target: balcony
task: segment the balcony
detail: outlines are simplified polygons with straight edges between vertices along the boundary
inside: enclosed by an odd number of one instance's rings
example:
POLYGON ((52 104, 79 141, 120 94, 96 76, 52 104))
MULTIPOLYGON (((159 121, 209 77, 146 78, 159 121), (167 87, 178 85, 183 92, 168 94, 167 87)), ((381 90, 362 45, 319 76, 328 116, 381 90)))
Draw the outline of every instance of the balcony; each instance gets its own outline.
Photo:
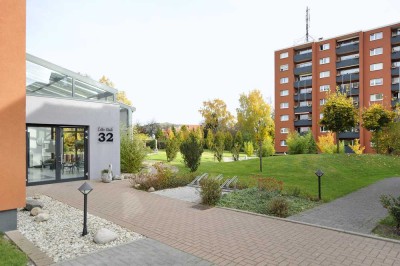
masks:
POLYGON ((294 56, 294 62, 297 63, 311 60, 312 58, 312 53, 310 52, 311 53, 297 54, 294 56))
POLYGON ((337 62, 336 65, 336 67, 337 69, 347 67, 358 65, 359 65, 359 58, 355 58, 353 59, 349 59, 337 62))
POLYGON ((294 74, 297 75, 308 74, 312 72, 312 66, 307 66, 303 67, 298 67, 294 69, 294 74))
POLYGON ((394 107, 398 104, 400 105, 400 99, 396 99, 391 102, 391 106, 394 107))
POLYGON ((391 87, 391 91, 394 92, 400 92, 400 87, 399 83, 395 83, 397 84, 392 84, 391 87))
POLYGON ((398 67, 394 67, 396 68, 392 68, 391 71, 391 75, 394 76, 399 76, 400 70, 400 68, 398 67))
POLYGON ((295 94, 294 97, 295 101, 301 101, 312 100, 312 93, 301 93, 299 94, 295 94))
POLYGON ((357 87, 349 89, 351 88, 344 88, 340 87, 340 89, 339 89, 341 93, 345 93, 349 96, 359 95, 359 88, 357 87))
POLYGON ((400 51, 395 51, 397 52, 393 52, 391 56, 392 61, 393 60, 400 59, 400 51))
POLYGON ((359 79, 359 73, 352 73, 350 74, 338 75, 336 79, 336 82, 340 83, 341 82, 358 81, 359 79))
POLYGON ((300 120, 294 121, 294 126, 302 127, 303 126, 312 126, 312 121, 311 119, 309 120, 300 120))
POLYGON ((312 107, 310 106, 303 106, 301 107, 295 107, 294 110, 295 114, 298 113, 311 113, 312 111, 312 107))
POLYGON ((400 35, 396 35, 398 36, 393 36, 391 39, 391 44, 400 44, 400 35))
POLYGON ((309 80, 303 80, 295 81, 294 83, 294 87, 297 88, 302 88, 312 86, 312 79, 307 79, 309 80))
POLYGON ((359 50, 359 43, 353 43, 355 44, 351 44, 342 46, 336 48, 336 54, 339 55, 347 54, 360 51, 359 50))
POLYGON ((359 132, 341 132, 343 133, 339 133, 339 139, 359 139, 360 135, 359 132))

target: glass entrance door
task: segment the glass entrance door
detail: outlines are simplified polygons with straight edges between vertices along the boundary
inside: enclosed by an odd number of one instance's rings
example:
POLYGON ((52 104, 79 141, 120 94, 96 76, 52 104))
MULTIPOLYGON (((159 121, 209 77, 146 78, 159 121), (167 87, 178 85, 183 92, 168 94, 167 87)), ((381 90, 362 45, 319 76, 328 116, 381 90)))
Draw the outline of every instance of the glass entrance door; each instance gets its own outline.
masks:
POLYGON ((88 131, 87 127, 78 126, 74 127, 68 126, 53 126, 27 125, 27 185, 60 182, 71 180, 78 180, 87 178, 87 147, 88 131))

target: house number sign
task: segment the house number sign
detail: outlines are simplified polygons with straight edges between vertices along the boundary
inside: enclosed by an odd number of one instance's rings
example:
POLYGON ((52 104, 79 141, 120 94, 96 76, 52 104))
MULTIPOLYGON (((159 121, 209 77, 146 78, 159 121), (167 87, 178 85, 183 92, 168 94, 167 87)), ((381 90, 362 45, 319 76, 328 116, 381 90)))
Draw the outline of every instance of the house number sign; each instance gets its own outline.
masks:
POLYGON ((114 138, 113 131, 113 127, 98 127, 98 142, 101 143, 106 143, 113 142, 113 136, 114 138))

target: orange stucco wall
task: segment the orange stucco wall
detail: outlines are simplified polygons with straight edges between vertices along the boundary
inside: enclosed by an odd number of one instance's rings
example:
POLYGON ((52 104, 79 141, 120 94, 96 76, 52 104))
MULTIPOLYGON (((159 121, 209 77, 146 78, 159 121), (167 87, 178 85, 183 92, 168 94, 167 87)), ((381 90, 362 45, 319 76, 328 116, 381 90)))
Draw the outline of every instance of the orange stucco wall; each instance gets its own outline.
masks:
POLYGON ((25 84, 26 68, 25 64, 26 22, 26 4, 25 0, 0 0, 0 7, 0 93, 0 211, 8 210, 23 206, 25 202, 26 163, 25 114, 25 84))

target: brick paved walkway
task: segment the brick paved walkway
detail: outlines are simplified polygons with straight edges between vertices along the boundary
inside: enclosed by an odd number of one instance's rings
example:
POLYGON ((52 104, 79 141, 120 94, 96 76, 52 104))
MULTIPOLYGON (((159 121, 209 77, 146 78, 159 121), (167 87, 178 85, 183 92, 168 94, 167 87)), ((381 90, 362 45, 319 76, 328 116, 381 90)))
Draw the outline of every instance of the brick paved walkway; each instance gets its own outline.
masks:
MULTIPOLYGON (((168 245, 220 265, 234 264, 245 265, 395 265, 400 265, 400 244, 387 241, 360 236, 254 215, 218 208, 207 208, 190 203, 132 189, 127 181, 119 181, 109 184, 90 182, 94 189, 89 196, 89 212, 168 245)), ((82 208, 83 202, 83 197, 77 189, 82 182, 67 183, 28 187, 26 192, 30 195, 36 192, 45 194, 78 208, 82 208)))

